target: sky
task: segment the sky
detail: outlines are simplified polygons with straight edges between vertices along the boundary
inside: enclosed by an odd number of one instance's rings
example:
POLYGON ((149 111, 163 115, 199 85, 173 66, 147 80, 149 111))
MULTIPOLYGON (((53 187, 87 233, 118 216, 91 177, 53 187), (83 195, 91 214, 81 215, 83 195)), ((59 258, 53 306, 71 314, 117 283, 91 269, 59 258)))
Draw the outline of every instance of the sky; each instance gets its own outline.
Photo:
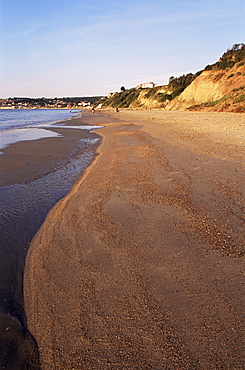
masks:
POLYGON ((245 43, 245 0, 239 0, 119 0, 43 0, 39 1, 29 0, 0 0, 0 97, 44 97, 91 96, 106 95, 110 92, 119 91, 122 85, 127 89, 142 83, 151 81, 157 84, 167 84, 170 76, 179 76, 190 72, 194 73, 217 61, 222 54, 235 43, 245 43))

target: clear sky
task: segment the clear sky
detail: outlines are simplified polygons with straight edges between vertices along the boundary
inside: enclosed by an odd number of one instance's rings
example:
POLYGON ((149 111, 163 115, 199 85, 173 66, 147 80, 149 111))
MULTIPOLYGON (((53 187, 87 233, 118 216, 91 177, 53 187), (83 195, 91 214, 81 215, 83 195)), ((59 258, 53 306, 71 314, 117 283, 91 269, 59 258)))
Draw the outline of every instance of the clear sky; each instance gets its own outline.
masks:
POLYGON ((191 72, 195 72, 216 61, 233 43, 245 43, 245 0, 83 0, 1 0, 0 58, 0 97, 24 96, 29 97, 50 97, 106 95, 110 92, 119 91, 122 85, 129 88, 141 83, 152 81, 159 84, 167 84, 170 76, 178 76, 191 72))

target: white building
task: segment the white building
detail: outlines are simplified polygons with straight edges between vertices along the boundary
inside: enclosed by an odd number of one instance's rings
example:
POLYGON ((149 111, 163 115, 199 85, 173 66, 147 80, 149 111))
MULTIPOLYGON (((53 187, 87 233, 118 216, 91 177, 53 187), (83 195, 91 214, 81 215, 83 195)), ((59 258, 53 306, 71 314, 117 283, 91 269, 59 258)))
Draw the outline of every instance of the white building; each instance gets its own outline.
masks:
POLYGON ((137 89, 142 88, 153 88, 157 85, 156 84, 152 82, 147 82, 149 83, 143 83, 139 85, 136 87, 137 89))
POLYGON ((112 92, 108 94, 108 98, 109 98, 117 94, 117 92, 112 92))

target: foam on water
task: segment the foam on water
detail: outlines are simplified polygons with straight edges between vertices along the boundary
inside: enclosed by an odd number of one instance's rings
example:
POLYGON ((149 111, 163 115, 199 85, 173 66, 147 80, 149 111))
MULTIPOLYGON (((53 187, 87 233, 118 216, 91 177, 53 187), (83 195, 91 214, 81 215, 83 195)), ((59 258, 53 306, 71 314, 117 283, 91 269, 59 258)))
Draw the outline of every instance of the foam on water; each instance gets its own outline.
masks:
POLYGON ((28 109, 6 110, 0 110, 0 131, 26 127, 32 126, 36 126, 47 123, 52 123, 70 119, 77 115, 83 113, 80 111, 72 111, 68 109, 28 109))
MULTIPOLYGON (((62 136, 62 135, 53 131, 39 128, 21 128, 19 129, 10 130, 2 131, 0 134, 0 149, 1 149, 5 148, 11 144, 18 142, 23 141, 37 140, 42 138, 55 137, 62 136)), ((1 155, 3 153, 1 152, 0 152, 1 155)))
POLYGON ((26 110, 0 111, 0 149, 3 149, 14 143, 22 141, 37 140, 43 138, 63 136, 62 135, 52 130, 63 128, 72 129, 92 130, 100 128, 102 126, 92 126, 88 125, 78 126, 67 125, 64 123, 59 123, 63 120, 67 120, 73 118, 78 112, 74 112, 67 110, 53 110, 51 109, 47 110, 26 110))
POLYGON ((95 126, 90 125, 78 126, 74 126, 62 124, 63 125, 53 124, 49 124, 47 125, 41 125, 38 127, 54 128, 52 129, 59 128, 78 129, 87 130, 91 131, 92 130, 102 128, 103 126, 95 126))

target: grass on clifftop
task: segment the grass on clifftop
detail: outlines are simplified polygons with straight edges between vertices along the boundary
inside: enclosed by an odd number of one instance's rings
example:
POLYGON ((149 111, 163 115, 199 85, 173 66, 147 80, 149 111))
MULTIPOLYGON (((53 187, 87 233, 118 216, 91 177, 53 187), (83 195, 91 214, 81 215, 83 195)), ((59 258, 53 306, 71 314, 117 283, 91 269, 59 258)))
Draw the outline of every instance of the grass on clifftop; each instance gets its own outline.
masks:
POLYGON ((238 44, 232 45, 234 46, 226 51, 222 56, 219 60, 219 61, 211 65, 207 65, 204 70, 215 70, 231 68, 237 63, 239 63, 238 67, 239 66, 244 64, 243 58, 244 60, 245 58, 245 44, 241 43, 243 44, 238 44))

